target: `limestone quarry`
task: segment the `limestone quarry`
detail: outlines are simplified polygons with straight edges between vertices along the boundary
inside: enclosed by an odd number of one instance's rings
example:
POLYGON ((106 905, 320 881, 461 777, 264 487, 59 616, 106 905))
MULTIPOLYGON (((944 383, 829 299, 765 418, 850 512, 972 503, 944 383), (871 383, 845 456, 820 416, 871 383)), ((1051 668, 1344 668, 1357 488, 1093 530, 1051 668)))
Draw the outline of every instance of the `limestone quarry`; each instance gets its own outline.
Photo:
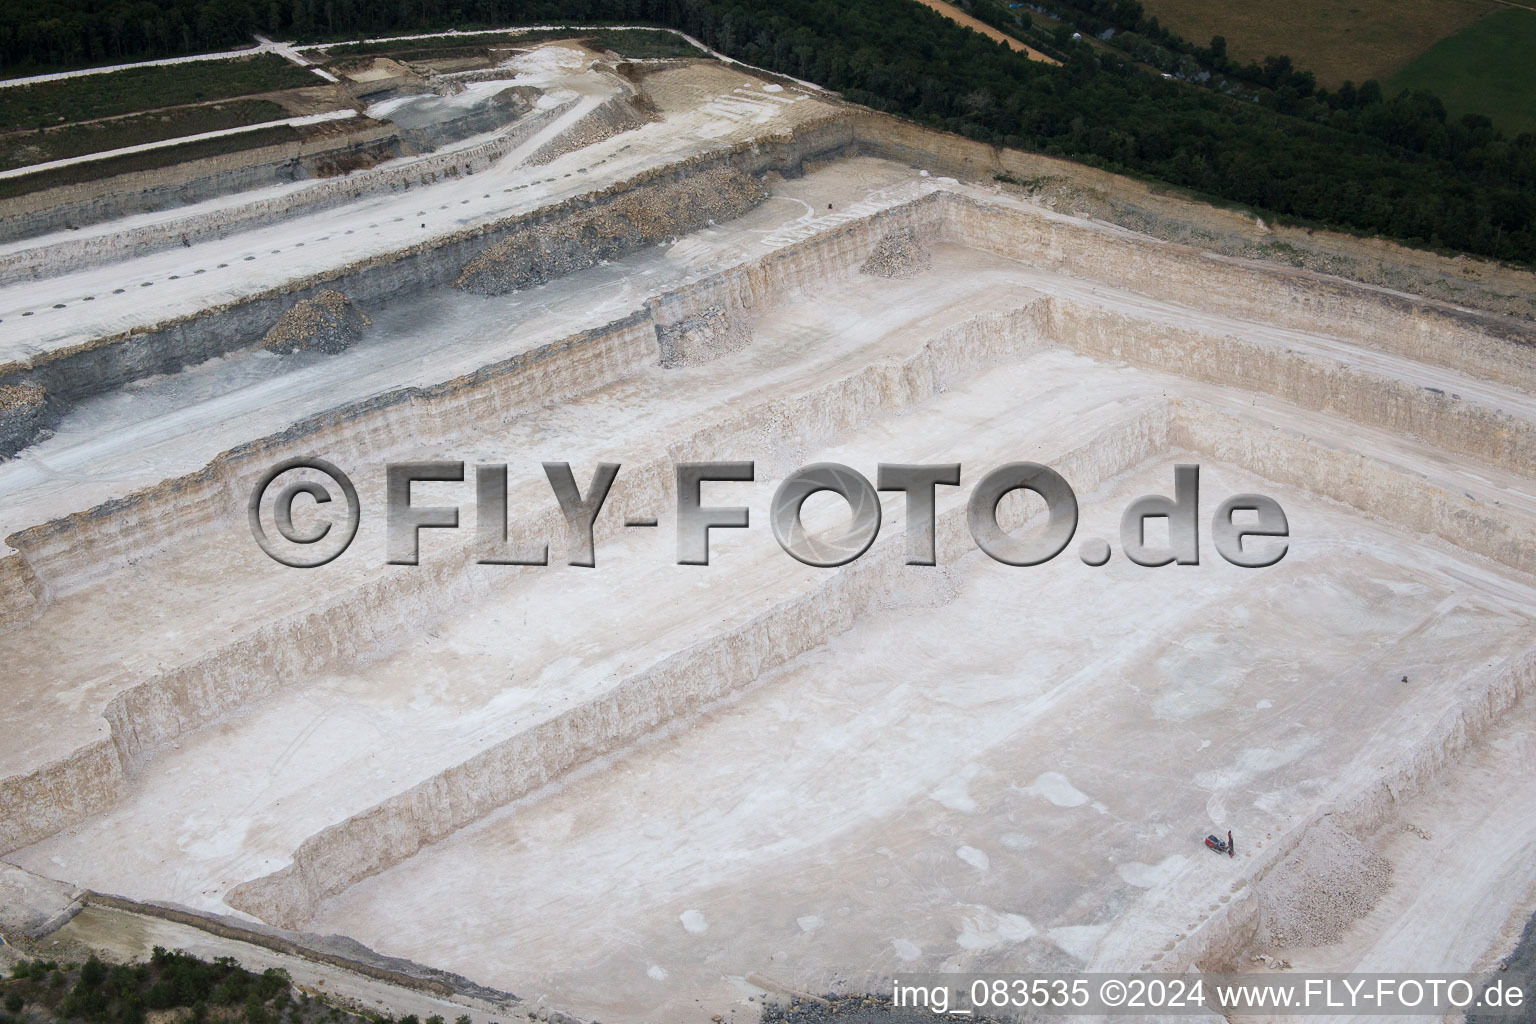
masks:
MULTIPOLYGON (((426 76, 432 85, 362 96, 378 145, 347 171, 271 181, 258 163, 74 195, 70 229, 39 203, 6 211, 0 260, 0 892, 15 909, 0 930, 131 952, 146 943, 289 959, 367 1004, 398 982, 406 1011, 500 1022, 535 1012, 591 1021, 755 1021, 764 997, 884 990, 898 973, 984 970, 1217 971, 1280 960, 1318 970, 1485 970, 1510 951, 1536 900, 1536 327, 1510 309, 1532 277, 1336 243, 1341 277, 1168 238, 1175 216, 1217 233, 1226 214, 1161 197, 1124 224, 1026 182, 1075 174, 1064 165, 935 133, 718 58, 633 60, 557 40, 507 46, 494 68, 426 76), (883 526, 864 556, 832 569, 789 558, 767 525, 774 488, 799 466, 842 462, 874 481, 878 463, 961 463, 961 486, 936 488, 935 566, 906 565, 906 501, 882 491, 883 526), (280 565, 252 539, 250 496, 271 467, 317 457, 349 474, 363 514, 352 546, 319 569, 280 565), (1081 512, 1072 545, 1045 565, 1005 566, 976 547, 965 496, 987 470, 1018 460, 1049 465, 1072 484, 1081 512), (1120 552, 1120 513, 1142 494, 1172 494, 1179 464, 1200 465, 1200 564, 1141 567, 1120 552), (753 461, 751 481, 707 483, 705 505, 749 507, 750 527, 712 531, 709 565, 678 565, 675 466, 692 461, 753 461), (464 480, 417 483, 413 504, 459 507, 459 529, 421 530, 419 565, 390 564, 386 552, 386 465, 435 460, 466 463, 464 480), (1262 570, 1231 565, 1211 546, 1211 514, 1238 493, 1274 497, 1290 523, 1285 558, 1262 570), (600 462, 622 465, 595 525, 596 567, 580 568, 541 463, 568 462, 583 489, 600 462), (548 547, 548 565, 483 564, 472 467, 506 464, 505 543, 518 551, 548 547), (1232 829, 1237 856, 1212 856, 1203 837, 1232 829), (1078 546, 1101 537, 1115 549, 1100 568, 1078 546)), ((1044 504, 1019 492, 998 504, 999 525, 1021 538, 1044 524, 1044 504)), ((1133 207, 1140 187, 1081 170, 1080 189, 1133 207)), ((847 506, 824 495, 805 504, 808 525, 841 523, 847 506)), ((293 506, 300 527, 336 520, 337 502, 293 506)), ((398 84, 404 73, 375 60, 357 80, 398 84)))

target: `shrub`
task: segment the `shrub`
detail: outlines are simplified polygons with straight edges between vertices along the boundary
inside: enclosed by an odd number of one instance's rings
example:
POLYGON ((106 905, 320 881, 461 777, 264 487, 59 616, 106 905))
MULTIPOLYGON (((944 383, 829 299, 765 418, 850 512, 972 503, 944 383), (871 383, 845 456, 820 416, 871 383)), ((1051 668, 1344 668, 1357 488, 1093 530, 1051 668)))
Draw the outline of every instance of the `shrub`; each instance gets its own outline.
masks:
POLYGON ((139 982, 138 974, 133 967, 123 964, 118 964, 109 969, 106 980, 106 988, 112 996, 120 998, 137 991, 139 982))
POLYGON ((291 983, 288 974, 284 970, 276 968, 269 968, 263 972, 257 984, 257 991, 262 1001, 274 999, 280 994, 285 995, 291 983))
POLYGON ((212 993, 212 999, 214 1003, 225 1006, 232 1005, 243 1000, 248 986, 246 978, 243 974, 231 973, 220 982, 214 989, 212 993))
POLYGON ((93 988, 101 984, 107 977, 107 967, 93 954, 85 963, 80 972, 79 985, 88 988, 93 988))

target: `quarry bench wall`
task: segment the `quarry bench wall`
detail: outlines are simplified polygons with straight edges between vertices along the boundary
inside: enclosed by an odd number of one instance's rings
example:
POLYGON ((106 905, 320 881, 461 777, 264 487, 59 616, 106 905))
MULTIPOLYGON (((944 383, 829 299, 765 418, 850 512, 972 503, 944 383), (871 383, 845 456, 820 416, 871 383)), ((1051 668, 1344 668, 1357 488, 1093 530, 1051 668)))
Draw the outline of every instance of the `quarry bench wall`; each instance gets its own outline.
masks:
MULTIPOLYGON (((819 124, 786 137, 657 168, 627 182, 507 220, 472 228, 407 249, 374 257, 217 308, 144 330, 92 340, 23 365, 0 366, 0 384, 23 378, 42 385, 54 401, 66 402, 150 375, 169 372, 256 343, 289 306, 326 289, 338 289, 366 310, 368 303, 386 296, 393 299, 425 289, 450 284, 480 251, 532 227, 573 217, 643 186, 664 186, 705 170, 727 167, 754 176, 772 170, 797 174, 802 159, 835 151, 847 144, 846 126, 819 124)), ((650 225, 651 241, 659 241, 684 227, 657 216, 650 225)))
MULTIPOLYGON (((71 592, 168 543, 193 520, 226 521, 241 507, 252 480, 275 459, 298 450, 343 451, 362 460, 417 445, 451 442, 468 422, 482 428, 667 359, 660 338, 673 327, 717 311, 749 345, 753 320, 784 294, 845 279, 888 231, 911 228, 927 241, 950 241, 1241 318, 1302 330, 1319 322, 1383 352, 1497 382, 1528 381, 1536 350, 1519 325, 1373 289, 1147 243, 1106 226, 1007 210, 943 190, 652 297, 628 316, 433 388, 403 390, 341 408, 222 454, 202 470, 8 537, 13 552, 0 559, 0 628, 13 628, 35 616, 52 595, 71 592), (162 514, 168 503, 179 510, 174 524, 162 514)), ((167 743, 260 697, 285 678, 357 657, 356 629, 386 633, 406 615, 431 617, 475 595, 460 558, 405 582, 376 582, 345 598, 373 617, 365 626, 354 616, 329 635, 303 619, 275 623, 216 652, 128 686, 105 712, 110 735, 57 763, 0 782, 0 852, 27 844, 115 803, 132 771, 167 743)), ((1469 397, 1461 398, 1298 353, 1042 298, 1007 324, 974 324, 939 346, 957 366, 1000 356, 987 340, 1061 345, 1086 355, 1255 391, 1382 430, 1418 434, 1490 466, 1528 474, 1532 424, 1469 397)), ((620 195, 713 171, 797 173, 803 161, 846 152, 858 139, 848 119, 830 119, 790 136, 662 168, 609 190, 402 253, 395 253, 220 310, 67 356, 28 375, 57 387, 64 398, 161 372, 251 343, 293 302, 328 286, 343 289, 361 305, 448 284, 485 248, 535 226, 566 223, 620 195)), ((318 901, 581 762, 725 692, 659 675, 635 682, 633 714, 614 707, 508 743, 464 773, 501 778, 493 803, 455 800, 453 815, 438 814, 432 792, 415 793, 316 837, 288 870, 243 888, 240 906, 277 923, 305 920, 318 901)), ((1323 457, 1321 478, 1302 479, 1311 442, 1282 436, 1256 441, 1251 425, 1227 425, 1216 412, 1186 410, 1069 460, 1086 485, 1176 443, 1197 451, 1243 453, 1238 461, 1528 572, 1536 568, 1536 535, 1523 521, 1442 492, 1404 518, 1411 477, 1339 452, 1323 457)), ((806 643, 853 616, 881 587, 858 571, 847 574, 849 612, 814 605, 827 624, 806 643)), ((816 424, 867 414, 845 391, 828 392, 798 411, 816 424)), ((776 650, 733 667, 734 677, 708 656, 688 666, 689 677, 716 674, 727 689, 787 652, 776 650)), ((705 362, 726 353, 704 345, 679 348, 678 365, 705 362)), ((918 396, 943 374, 931 369, 899 379, 918 396)), ((666 476, 662 459, 638 478, 659 489, 666 476)), ((450 790, 462 784, 447 776, 433 784, 450 790)), ((679 228, 660 221, 657 239, 679 228)))
MULTIPOLYGON (((240 230, 280 222, 296 215, 329 209, 370 194, 405 190, 443 178, 482 172, 571 108, 577 101, 572 100, 529 113, 496 137, 455 149, 427 154, 407 162, 389 162, 340 176, 311 180, 302 190, 277 197, 244 201, 213 211, 181 217, 168 224, 144 226, 80 239, 64 237, 49 240, 46 261, 38 261, 36 250, 24 249, 0 256, 0 284, 57 275, 108 260, 129 258, 192 242, 223 237, 240 230)), ((235 177, 209 186, 213 194, 225 195, 245 188, 235 177)), ((34 229, 15 228, 14 239, 27 238, 60 228, 55 224, 34 229)), ((63 198, 65 222, 79 226, 92 221, 72 218, 70 200, 63 198)), ((177 193, 173 200, 145 209, 160 209, 189 203, 177 193)), ((46 194, 38 193, 39 201, 46 207, 46 194)), ((0 233, 11 222, 0 219, 0 233)), ((135 183, 127 182, 125 190, 136 191, 135 183)), ((88 207, 98 199, 81 200, 88 207)))

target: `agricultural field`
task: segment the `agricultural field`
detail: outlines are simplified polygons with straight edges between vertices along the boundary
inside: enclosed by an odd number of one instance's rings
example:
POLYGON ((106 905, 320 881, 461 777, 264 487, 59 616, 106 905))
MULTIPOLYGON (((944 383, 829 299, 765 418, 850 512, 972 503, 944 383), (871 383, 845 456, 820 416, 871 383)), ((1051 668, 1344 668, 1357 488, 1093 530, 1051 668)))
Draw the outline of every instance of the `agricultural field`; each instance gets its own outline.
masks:
POLYGON ((1453 117, 1468 113, 1483 113, 1508 134, 1536 131, 1536 60, 1536 10, 1505 8, 1489 14, 1433 46, 1384 83, 1389 94, 1402 89, 1426 89, 1440 97, 1453 117))
POLYGON ((1229 52, 1236 60, 1261 62, 1268 55, 1289 55, 1297 67, 1314 72, 1323 87, 1334 88, 1344 81, 1385 80, 1441 40, 1447 39, 1500 7, 1494 0, 1307 0, 1290 4, 1233 4, 1217 0, 1143 0, 1144 11, 1189 40, 1204 45, 1216 34, 1226 37, 1229 52))

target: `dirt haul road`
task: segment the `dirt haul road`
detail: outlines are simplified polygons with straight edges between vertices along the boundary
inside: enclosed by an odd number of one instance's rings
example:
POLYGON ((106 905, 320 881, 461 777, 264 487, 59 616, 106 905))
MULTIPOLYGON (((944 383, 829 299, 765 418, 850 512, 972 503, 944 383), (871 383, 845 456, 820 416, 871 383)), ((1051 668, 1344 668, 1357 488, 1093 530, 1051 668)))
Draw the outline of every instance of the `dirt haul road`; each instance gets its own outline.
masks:
POLYGON ((958 23, 1006 45, 1013 50, 1025 53, 1032 59, 1059 66, 1060 62, 989 25, 940 0, 919 0, 917 1, 958 23))

